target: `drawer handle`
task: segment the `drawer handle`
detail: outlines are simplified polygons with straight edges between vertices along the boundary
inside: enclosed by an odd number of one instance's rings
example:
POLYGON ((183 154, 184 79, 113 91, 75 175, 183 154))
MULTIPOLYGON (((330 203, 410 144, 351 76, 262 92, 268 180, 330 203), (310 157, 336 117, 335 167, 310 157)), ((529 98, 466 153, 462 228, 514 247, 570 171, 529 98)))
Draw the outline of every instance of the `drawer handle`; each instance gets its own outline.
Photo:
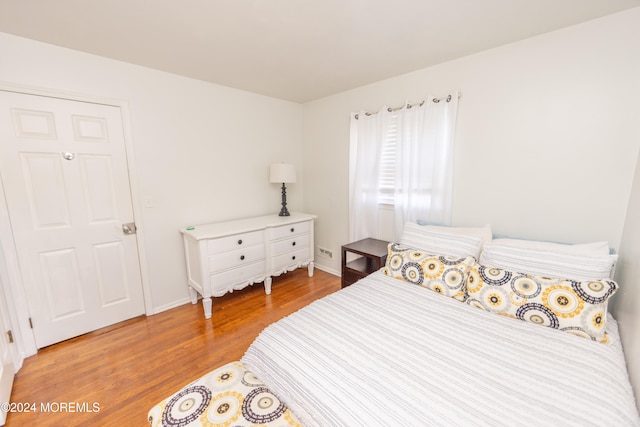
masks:
POLYGON ((292 255, 292 260, 295 260, 296 258, 295 254, 293 257, 292 255))
POLYGON ((296 243, 294 240, 292 243, 292 246, 295 246, 296 244, 296 243))
POLYGON ((242 254, 240 257, 240 260, 244 260, 245 258, 244 254, 243 256, 242 254))
POLYGON ((241 245, 243 243, 242 239, 239 239, 237 242, 238 245, 241 245))
POLYGON ((292 227, 290 230, 292 232, 296 231, 294 230, 296 229, 292 227))

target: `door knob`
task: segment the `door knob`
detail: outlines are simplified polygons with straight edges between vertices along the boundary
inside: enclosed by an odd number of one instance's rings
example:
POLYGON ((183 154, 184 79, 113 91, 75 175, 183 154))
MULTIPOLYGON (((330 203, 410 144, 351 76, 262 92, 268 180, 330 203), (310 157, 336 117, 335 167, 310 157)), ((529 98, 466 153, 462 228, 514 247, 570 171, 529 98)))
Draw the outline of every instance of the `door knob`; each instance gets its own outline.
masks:
POLYGON ((134 222, 130 223, 126 223, 122 225, 122 227, 123 233, 128 235, 131 234, 136 234, 137 227, 136 226, 134 222))

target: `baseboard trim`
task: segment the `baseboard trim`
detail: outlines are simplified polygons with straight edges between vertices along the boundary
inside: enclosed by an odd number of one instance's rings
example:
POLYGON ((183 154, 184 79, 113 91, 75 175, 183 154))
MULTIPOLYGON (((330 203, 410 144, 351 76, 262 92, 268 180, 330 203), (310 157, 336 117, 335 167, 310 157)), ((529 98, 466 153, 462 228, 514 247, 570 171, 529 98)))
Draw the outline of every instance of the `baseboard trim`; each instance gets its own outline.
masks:
POLYGON ((191 302, 190 298, 186 296, 186 298, 171 302, 172 303, 168 304, 154 308, 153 313, 154 315, 183 305, 191 302))
POLYGON ((341 277, 341 273, 328 267, 319 265, 316 262, 315 267, 316 268, 326 272, 338 277, 341 277))

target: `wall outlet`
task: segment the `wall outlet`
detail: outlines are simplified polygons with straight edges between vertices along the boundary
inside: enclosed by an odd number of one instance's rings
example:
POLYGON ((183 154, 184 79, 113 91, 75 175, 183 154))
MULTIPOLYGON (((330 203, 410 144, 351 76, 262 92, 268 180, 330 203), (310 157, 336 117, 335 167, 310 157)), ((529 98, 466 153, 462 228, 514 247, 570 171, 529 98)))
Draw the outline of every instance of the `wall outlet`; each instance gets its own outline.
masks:
POLYGON ((319 254, 329 259, 333 259, 333 251, 330 250, 325 248, 319 247, 318 248, 319 254))

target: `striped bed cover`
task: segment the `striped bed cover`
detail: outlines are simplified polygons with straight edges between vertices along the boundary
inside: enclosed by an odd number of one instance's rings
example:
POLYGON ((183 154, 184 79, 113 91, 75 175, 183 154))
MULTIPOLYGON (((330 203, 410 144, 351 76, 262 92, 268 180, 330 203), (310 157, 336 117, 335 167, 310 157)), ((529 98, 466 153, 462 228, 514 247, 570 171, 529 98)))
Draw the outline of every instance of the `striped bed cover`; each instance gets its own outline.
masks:
POLYGON ((611 317, 607 326, 612 343, 602 344, 555 330, 490 313, 401 280, 389 278, 379 271, 349 287, 326 297, 267 327, 245 353, 241 362, 266 384, 298 417, 304 426, 640 426, 640 421, 628 377, 615 321, 611 317))

